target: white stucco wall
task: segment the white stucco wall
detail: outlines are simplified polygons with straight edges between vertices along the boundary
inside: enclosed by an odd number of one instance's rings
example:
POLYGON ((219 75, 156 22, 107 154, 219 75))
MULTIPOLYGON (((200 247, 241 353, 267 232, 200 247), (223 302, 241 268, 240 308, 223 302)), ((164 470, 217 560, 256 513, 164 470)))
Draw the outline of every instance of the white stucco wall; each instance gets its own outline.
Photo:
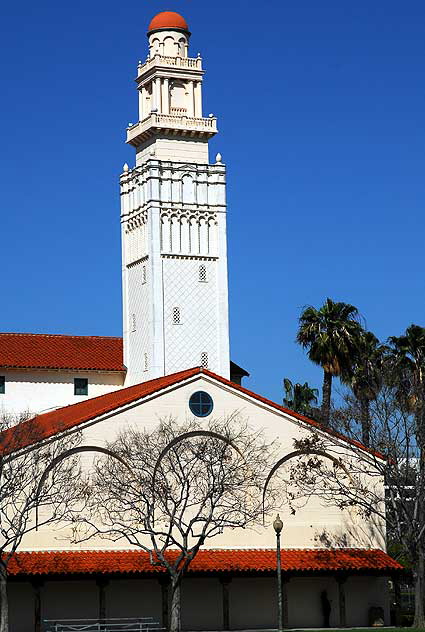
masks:
POLYGON ((34 414, 71 404, 116 390, 123 385, 124 374, 116 372, 79 371, 19 370, 10 370, 0 369, 0 375, 4 375, 6 379, 4 394, 0 394, 0 414, 7 412, 17 414, 29 412, 34 414), (88 378, 88 396, 74 396, 74 378, 88 378))
POLYGON ((127 367, 126 385, 134 384, 196 366, 206 366, 214 372, 225 377, 229 377, 229 340, 226 227, 226 168, 221 162, 212 165, 191 163, 184 166, 174 160, 164 161, 151 158, 139 166, 120 175, 121 192, 124 353, 124 362, 127 367), (207 282, 199 282, 199 268, 203 264, 207 269, 207 282), (173 308, 181 310, 181 324, 173 325, 173 308), (207 365, 200 357, 204 352, 208 357, 207 365))
POLYGON ((182 137, 177 140, 170 138, 162 137, 153 139, 138 149, 136 155, 136 166, 140 166, 147 160, 153 157, 164 161, 185 162, 192 164, 205 164, 209 162, 209 149, 207 141, 200 139, 189 139, 182 137))

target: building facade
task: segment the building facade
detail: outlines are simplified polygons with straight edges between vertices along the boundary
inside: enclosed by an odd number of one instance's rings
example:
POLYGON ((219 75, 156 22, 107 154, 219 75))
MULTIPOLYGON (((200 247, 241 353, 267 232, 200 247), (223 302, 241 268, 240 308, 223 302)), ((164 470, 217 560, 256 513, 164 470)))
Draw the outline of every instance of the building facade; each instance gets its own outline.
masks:
MULTIPOLYGON (((148 28, 149 53, 146 62, 138 65, 136 82, 139 102, 139 120, 127 128, 127 142, 136 149, 135 167, 124 166, 120 179, 121 201, 123 306, 123 338, 0 334, 0 409, 5 413, 30 413, 16 446, 13 428, 0 434, 0 446, 4 454, 32 449, 35 444, 81 430, 83 445, 105 447, 126 427, 152 428, 158 419, 172 417, 181 422, 194 417, 201 430, 212 416, 221 419, 237 414, 279 446, 278 459, 293 450, 294 441, 308 438, 312 432, 329 433, 316 423, 246 389, 239 383, 246 372, 229 361, 226 219, 226 169, 219 154, 210 164, 207 141, 218 131, 215 117, 202 115, 203 59, 189 56, 190 31, 186 22, 180 15, 166 11, 154 17, 148 28), (196 393, 205 393, 212 404, 207 415, 197 417, 189 403, 196 393)), ((69 526, 63 524, 54 529, 41 528, 25 538, 11 568, 9 590, 12 632, 39 631, 42 619, 151 616, 168 626, 169 593, 166 579, 143 553, 123 542, 99 540, 71 545, 69 526)), ((331 605, 331 625, 368 625, 371 609, 381 609, 385 623, 389 622, 388 580, 402 570, 385 552, 385 525, 365 519, 355 510, 327 506, 314 497, 294 515, 282 500, 285 625, 292 627, 322 627, 321 595, 326 591, 331 605), (328 540, 345 544, 326 548, 321 537, 325 532, 328 540)), ((227 531, 208 543, 193 563, 183 586, 183 628, 194 630, 261 628, 275 627, 277 609, 275 539, 269 516, 263 529, 227 531)), ((372 457, 364 447, 338 436, 334 448, 343 459, 372 457)))

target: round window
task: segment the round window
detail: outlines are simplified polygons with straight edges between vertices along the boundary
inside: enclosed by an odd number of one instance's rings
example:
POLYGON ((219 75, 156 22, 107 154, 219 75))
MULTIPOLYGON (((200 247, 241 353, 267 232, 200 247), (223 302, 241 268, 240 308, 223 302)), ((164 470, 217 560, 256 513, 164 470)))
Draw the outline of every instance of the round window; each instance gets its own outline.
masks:
POLYGON ((213 401, 210 395, 203 391, 197 391, 190 396, 189 403, 189 407, 191 411, 195 416, 202 417, 206 417, 212 412, 213 408, 213 401))

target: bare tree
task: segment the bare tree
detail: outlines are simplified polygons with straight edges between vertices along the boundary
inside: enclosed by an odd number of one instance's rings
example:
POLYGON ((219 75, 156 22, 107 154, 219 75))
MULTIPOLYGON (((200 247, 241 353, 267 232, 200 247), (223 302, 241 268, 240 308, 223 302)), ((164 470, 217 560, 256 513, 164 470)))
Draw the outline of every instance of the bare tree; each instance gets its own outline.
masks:
MULTIPOLYGON (((418 430, 418 422, 413 410, 400 395, 400 381, 386 380, 375 400, 370 402, 370 445, 374 447, 367 452, 353 445, 351 459, 344 459, 344 465, 349 468, 350 477, 321 457, 305 458, 291 464, 290 478, 297 489, 293 502, 311 495, 317 495, 327 503, 342 508, 354 508, 365 518, 385 525, 387 543, 411 567, 415 581, 415 613, 413 628, 425 629, 424 605, 425 601, 425 549, 424 545, 425 527, 425 515, 423 509, 425 494, 425 481, 421 464, 424 450, 418 430)), ((334 426, 338 423, 345 434, 356 440, 361 429, 362 413, 355 398, 347 396, 345 406, 334 412, 334 426)), ((319 436, 318 432, 310 437, 305 449, 319 448, 333 454, 339 453, 338 438, 319 436)), ((317 534, 325 538, 327 534, 317 534)))
MULTIPOLYGON (((260 432, 253 431, 235 416, 222 421, 213 421, 200 426, 199 421, 179 425, 171 419, 163 420, 153 431, 126 429, 108 448, 122 460, 108 456, 97 460, 92 484, 88 486, 90 517, 85 517, 77 537, 80 541, 95 535, 114 540, 124 538, 131 544, 149 553, 151 564, 163 567, 169 575, 171 587, 171 606, 170 629, 174 632, 180 631, 180 590, 182 577, 206 540, 221 534, 224 530, 251 527, 263 522, 262 487, 273 460, 273 446, 267 443, 260 432)), ((268 497, 268 508, 273 498, 272 492, 268 497)))
POLYGON ((49 443, 39 443, 34 424, 29 420, 6 418, 0 419, 0 632, 8 632, 8 607, 7 586, 9 565, 24 538, 39 527, 55 524, 68 517, 72 501, 79 497, 79 476, 78 455, 64 460, 50 472, 40 490, 39 484, 44 472, 54 459, 79 443, 79 434, 55 440, 49 443), (31 444, 28 448, 20 450, 20 446, 31 444), (36 524, 36 512, 40 518, 36 524))

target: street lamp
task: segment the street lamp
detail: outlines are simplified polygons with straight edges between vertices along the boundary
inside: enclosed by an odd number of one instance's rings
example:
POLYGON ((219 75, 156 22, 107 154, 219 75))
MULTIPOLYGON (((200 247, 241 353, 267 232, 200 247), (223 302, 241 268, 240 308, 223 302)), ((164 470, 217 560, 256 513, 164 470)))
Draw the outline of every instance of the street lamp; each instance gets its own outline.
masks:
POLYGON ((279 632, 283 631, 283 614, 282 591, 281 564, 280 535, 283 528, 283 523, 278 513, 273 523, 273 527, 275 531, 276 535, 277 568, 277 579, 278 601, 278 628, 279 632))

